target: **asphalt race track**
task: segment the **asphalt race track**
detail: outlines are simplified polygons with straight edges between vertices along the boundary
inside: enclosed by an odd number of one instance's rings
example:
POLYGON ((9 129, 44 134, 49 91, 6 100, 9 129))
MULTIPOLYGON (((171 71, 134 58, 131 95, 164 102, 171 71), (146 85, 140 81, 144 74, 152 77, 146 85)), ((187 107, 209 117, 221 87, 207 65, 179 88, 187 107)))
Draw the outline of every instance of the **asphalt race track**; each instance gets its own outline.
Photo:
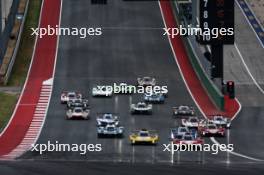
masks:
MULTIPOLYGON (((264 160, 263 123, 264 111, 262 107, 245 107, 234 121, 231 129, 226 138, 215 138, 219 143, 233 143, 237 155, 221 152, 215 155, 210 152, 183 152, 172 155, 168 152, 163 152, 163 144, 169 143, 169 134, 170 128, 178 126, 180 121, 172 118, 172 107, 183 104, 195 106, 193 101, 182 79, 172 53, 168 38, 162 35, 164 26, 158 2, 124 2, 120 0, 111 1, 105 6, 91 6, 90 1, 78 0, 63 0, 61 27, 102 27, 103 36, 89 36, 85 39, 81 39, 75 36, 60 36, 53 92, 47 117, 41 134, 37 143, 57 142, 65 144, 102 144, 103 151, 99 152, 89 152, 83 156, 76 152, 46 152, 41 155, 37 152, 27 152, 15 163, 6 162, 0 163, 0 168, 12 175, 19 171, 23 174, 31 174, 48 173, 47 169, 58 168, 53 173, 71 174, 77 169, 82 175, 87 171, 96 174, 107 174, 117 172, 117 174, 131 174, 135 171, 142 174, 148 172, 154 174, 169 174, 179 172, 190 174, 199 171, 204 174, 209 174, 213 172, 235 174, 261 174, 263 167, 262 161, 257 161, 250 158, 264 160), (138 94, 130 95, 115 95, 110 98, 92 98, 91 93, 92 87, 96 85, 109 85, 124 82, 131 84, 136 84, 136 77, 151 76, 156 78, 159 85, 167 85, 169 92, 164 105, 154 105, 153 115, 129 115, 129 104, 142 100, 142 95, 138 94), (60 104, 60 95, 63 90, 80 91, 88 99, 91 106, 92 118, 87 121, 73 121, 65 120, 66 107, 60 104), (125 128, 125 137, 121 139, 97 139, 95 114, 109 112, 118 113, 122 124, 125 128), (144 128, 158 131, 160 139, 158 146, 131 146, 128 139, 129 133, 134 130, 144 128), (104 163, 104 167, 97 167, 102 162, 104 163)), ((213 144, 210 138, 206 138, 205 143, 213 144)))
POLYGON ((48 161, 50 162, 42 161, 41 162, 35 161, 20 161, 15 163, 13 162, 7 162, 1 163, 1 172, 5 172, 5 174, 12 175, 18 175, 16 174, 25 175, 54 175, 61 174, 70 175, 74 174, 83 175, 89 174, 100 175, 105 175, 114 174, 121 175, 125 174, 129 175, 140 174, 151 174, 155 175, 166 174, 177 174, 192 175, 196 173, 207 175, 216 174, 240 175, 243 174, 256 174, 260 175, 263 174, 263 169, 260 164, 243 164, 235 165, 209 164, 204 165, 202 164, 178 164, 173 166, 169 165, 165 165, 141 164, 134 164, 128 165, 124 163, 98 163, 89 162, 89 163, 81 161, 82 162, 58 162, 48 161))

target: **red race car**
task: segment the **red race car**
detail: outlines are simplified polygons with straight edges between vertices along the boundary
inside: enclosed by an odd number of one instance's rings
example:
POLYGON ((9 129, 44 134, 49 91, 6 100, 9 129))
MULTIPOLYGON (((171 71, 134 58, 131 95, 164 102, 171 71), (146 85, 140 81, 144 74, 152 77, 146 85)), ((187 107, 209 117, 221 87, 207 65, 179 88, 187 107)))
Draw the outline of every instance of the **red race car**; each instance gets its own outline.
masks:
POLYGON ((215 124, 209 123, 211 124, 204 125, 206 126, 199 127, 199 133, 203 136, 220 136, 224 137, 225 135, 225 131, 226 129, 222 127, 219 127, 215 124))
POLYGON ((197 144, 202 144, 204 143, 203 139, 202 139, 191 133, 186 133, 183 135, 179 135, 175 138, 173 139, 173 143, 176 144, 184 144, 188 145, 197 144))

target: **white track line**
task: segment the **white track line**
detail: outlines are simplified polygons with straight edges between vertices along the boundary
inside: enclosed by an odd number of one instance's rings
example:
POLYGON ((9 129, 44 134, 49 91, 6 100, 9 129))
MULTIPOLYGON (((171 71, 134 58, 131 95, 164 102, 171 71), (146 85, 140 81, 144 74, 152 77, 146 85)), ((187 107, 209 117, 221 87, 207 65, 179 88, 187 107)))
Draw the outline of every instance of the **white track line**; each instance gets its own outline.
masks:
POLYGON ((240 102, 236 97, 235 99, 236 101, 239 105, 239 109, 238 110, 231 119, 232 122, 238 115, 242 109, 242 106, 240 102))
POLYGON ((263 95, 264 93, 264 91, 258 83, 252 74, 245 61, 238 47, 237 46, 236 42, 234 45, 239 55, 241 60, 249 75, 253 81, 256 86, 263 95))
MULTIPOLYGON (((243 154, 238 153, 233 151, 228 151, 230 154, 241 157, 251 160, 256 161, 264 161, 263 159, 254 158, 249 156, 247 156, 243 154)), ((210 140, 214 143, 218 145, 220 145, 220 144, 214 137, 210 137, 210 140)))
MULTIPOLYGON (((55 60, 53 70, 53 74, 51 79, 43 82, 40 94, 45 94, 49 93, 50 96, 47 98, 40 97, 37 104, 35 104, 36 106, 32 121, 28 130, 25 136, 20 144, 13 150, 8 154, 1 157, 0 159, 3 160, 12 160, 20 156, 25 152, 29 150, 32 146, 32 144, 35 144, 39 137, 45 122, 49 104, 50 104, 51 95, 52 95, 53 84, 53 80, 55 73, 55 69, 56 65, 58 48, 59 41, 59 37, 58 35, 56 47, 55 60), (42 107, 45 106, 45 108, 42 107)), ((60 8, 59 25, 60 27, 61 21, 62 6, 63 0, 61 0, 60 8)), ((41 15, 38 26, 40 26, 40 24, 42 17, 42 13, 43 5, 45 0, 42 1, 41 11, 40 13, 41 15)), ((34 56, 35 54, 36 44, 38 39, 39 38, 36 38, 34 48, 34 56)), ((31 68, 33 60, 34 59, 32 59, 30 67, 31 68)), ((23 92, 25 87, 26 82, 23 88, 23 92)), ((0 135, 1 136, 3 132, 0 135)), ((29 71, 28 74, 29 76, 29 71)), ((28 75, 27 78, 28 80, 28 75)), ((18 104, 16 107, 17 108, 18 104)))
MULTIPOLYGON (((21 156, 24 152, 28 151, 31 147, 36 141, 41 131, 41 127, 46 116, 47 108, 48 110, 48 106, 47 104, 45 108, 37 106, 35 107, 35 111, 33 117, 33 118, 27 131, 23 139, 19 145, 17 145, 15 149, 14 149, 9 153, 3 156, 1 159, 8 160, 12 160, 16 158, 17 157, 21 156), (42 113, 41 117, 40 117, 36 115, 38 113, 42 113)), ((46 104, 50 103, 49 102, 49 98, 47 101, 46 99, 46 104)), ((50 86, 50 90, 52 87, 53 86, 50 86)), ((44 80, 43 84, 45 82, 44 80)), ((40 99, 39 100, 40 102, 40 99)))
MULTIPOLYGON (((60 42, 60 35, 58 35, 57 38, 56 48, 55 59, 53 70, 52 81, 54 81, 56 67, 58 54, 59 40, 60 42)), ((41 126, 40 127, 40 131, 36 138, 35 142, 33 143, 35 144, 39 138, 44 125, 46 121, 46 116, 48 111, 48 107, 47 107, 44 119, 41 126)), ((44 90, 44 91, 48 91, 50 92, 50 96, 47 106, 49 106, 51 98, 53 91, 53 87, 55 86, 50 87, 52 88, 47 90, 47 89, 49 86, 50 85, 46 85, 44 90)), ((62 26, 61 25, 62 10, 63 6, 63 0, 61 0, 60 9, 59 23, 58 27, 62 26)), ((53 85, 53 82, 52 83, 53 85)))
MULTIPOLYGON (((27 104, 20 104, 22 98, 28 81, 29 75, 31 71, 32 66, 35 56, 35 52, 38 39, 38 37, 35 38, 35 39, 33 51, 32 57, 29 68, 27 74, 26 79, 23 86, 21 93, 17 102, 14 110, 13 111, 12 115, 7 124, 0 134, 0 137, 5 133, 7 129, 10 125, 15 115, 17 110, 20 105, 29 105, 27 104)), ((0 160, 11 160, 15 158, 14 156, 8 156, 11 154, 13 155, 12 150, 11 153, 10 153, 6 155, 0 157, 0 160)), ((42 18, 43 5, 45 0, 43 0, 41 5, 40 14, 38 25, 38 27, 40 27, 40 23, 42 18)), ((32 105, 37 105, 35 104, 29 104, 32 105)))
MULTIPOLYGON (((29 76, 31 69, 34 59, 35 55, 36 46, 38 38, 37 36, 35 39, 35 41, 33 51, 32 57, 29 68, 28 70, 26 79, 22 89, 21 94, 14 110, 11 117, 8 122, 6 126, 2 131, 0 134, 0 138, 2 136, 11 123, 11 122, 13 119, 16 113, 17 109, 20 104, 20 102, 24 93, 25 88, 28 81, 29 76)), ((42 12, 43 8, 44 0, 43 0, 41 5, 40 14, 39 20, 38 27, 40 27, 40 22, 42 18, 42 12)))

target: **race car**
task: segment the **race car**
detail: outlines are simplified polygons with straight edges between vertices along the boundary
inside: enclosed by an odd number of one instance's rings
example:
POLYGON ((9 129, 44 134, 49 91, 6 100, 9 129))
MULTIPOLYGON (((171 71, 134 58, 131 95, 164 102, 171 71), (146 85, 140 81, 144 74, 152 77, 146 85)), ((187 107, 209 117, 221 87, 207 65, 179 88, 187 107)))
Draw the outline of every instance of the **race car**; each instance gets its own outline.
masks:
POLYGON ((144 96, 144 100, 145 102, 154 103, 163 103, 165 102, 165 98, 163 94, 159 93, 160 94, 154 94, 156 93, 151 94, 145 93, 144 96))
POLYGON ((183 119, 181 120, 182 124, 182 126, 183 126, 191 128, 198 128, 198 127, 200 124, 201 123, 204 121, 200 119, 197 118, 199 117, 190 117, 187 119, 183 119))
POLYGON ((87 108, 88 106, 88 100, 86 99, 70 99, 67 103, 67 107, 70 108, 78 107, 87 108))
POLYGON ((112 124, 109 124, 105 126, 99 126, 97 129, 97 134, 99 138, 102 137, 123 137, 124 129, 125 128, 121 126, 117 126, 112 124))
POLYGON ((114 125, 118 126, 119 124, 119 120, 117 115, 115 114, 109 113, 105 113, 103 114, 99 114, 99 117, 98 115, 96 119, 97 123, 97 126, 102 126, 104 127, 108 125, 114 125))
POLYGON ((173 140, 179 138, 179 136, 181 136, 185 134, 185 133, 189 133, 190 132, 189 128, 185 127, 180 127, 182 126, 175 128, 171 129, 170 139, 173 140))
POLYGON ((118 86, 119 90, 119 94, 131 94, 135 92, 136 92, 136 87, 131 85, 129 85, 126 83, 120 83, 118 86))
POLYGON ((195 113, 194 108, 189 106, 183 105, 182 105, 178 107, 173 107, 173 115, 178 116, 186 115, 191 116, 193 116, 195 113))
POLYGON ((69 100, 76 99, 81 99, 82 98, 82 94, 78 92, 72 92, 74 91, 69 92, 65 91, 63 93, 62 91, 61 98, 61 102, 62 104, 66 104, 69 100))
POLYGON ((157 132, 155 131, 150 131, 146 129, 140 129, 142 130, 132 132, 129 137, 129 139, 132 145, 139 144, 151 144, 156 145, 158 141, 159 138, 157 132))
POLYGON ((66 119, 85 119, 85 120, 89 119, 90 111, 89 109, 84 109, 81 107, 75 107, 71 109, 69 109, 67 110, 66 115, 66 119))
POLYGON ((184 134, 179 136, 175 139, 173 141, 174 144, 188 144, 186 145, 193 144, 203 144, 204 142, 204 140, 202 138, 198 137, 191 133, 188 133, 188 132, 184 134))
POLYGON ((216 124, 218 127, 223 127, 227 128, 227 129, 231 127, 231 120, 224 117, 225 116, 220 115, 216 115, 214 116, 213 116, 212 120, 211 118, 212 123, 216 124))
POLYGON ((144 102, 139 102, 136 104, 131 104, 130 109, 131 114, 147 114, 151 115, 152 113, 152 104, 147 104, 144 102))
POLYGON ((212 124, 208 124, 206 125, 198 128, 199 131, 202 136, 220 136, 224 137, 225 135, 225 128, 221 127, 216 126, 218 125, 212 124))
POLYGON ((113 90, 112 89, 105 86, 95 86, 97 87, 93 87, 92 92, 92 96, 95 97, 111 97, 113 93, 113 90))
POLYGON ((139 86, 155 86, 156 84, 156 79, 154 78, 148 77, 144 77, 142 78, 137 78, 137 82, 139 86))

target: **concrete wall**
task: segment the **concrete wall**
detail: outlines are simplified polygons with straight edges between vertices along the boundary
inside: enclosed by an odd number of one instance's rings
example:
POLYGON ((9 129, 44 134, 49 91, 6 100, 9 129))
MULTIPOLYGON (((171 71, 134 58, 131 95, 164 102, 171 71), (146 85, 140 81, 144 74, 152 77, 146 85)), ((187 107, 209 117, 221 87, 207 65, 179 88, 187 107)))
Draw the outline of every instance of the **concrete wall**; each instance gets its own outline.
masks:
POLYGON ((0 13, 2 17, 1 16, 0 22, 3 24, 0 24, 1 28, 2 28, 0 31, 0 65, 2 62, 2 60, 4 56, 4 54, 6 50, 8 41, 10 37, 10 34, 12 30, 14 23, 17 11, 17 10, 20 0, 0 0, 1 4, 0 13))
POLYGON ((13 2, 13 0, 0 0, 1 4, 0 7, 1 7, 0 11, 1 15, 0 14, 1 20, 1 32, 4 30, 6 21, 7 21, 8 16, 13 2))

